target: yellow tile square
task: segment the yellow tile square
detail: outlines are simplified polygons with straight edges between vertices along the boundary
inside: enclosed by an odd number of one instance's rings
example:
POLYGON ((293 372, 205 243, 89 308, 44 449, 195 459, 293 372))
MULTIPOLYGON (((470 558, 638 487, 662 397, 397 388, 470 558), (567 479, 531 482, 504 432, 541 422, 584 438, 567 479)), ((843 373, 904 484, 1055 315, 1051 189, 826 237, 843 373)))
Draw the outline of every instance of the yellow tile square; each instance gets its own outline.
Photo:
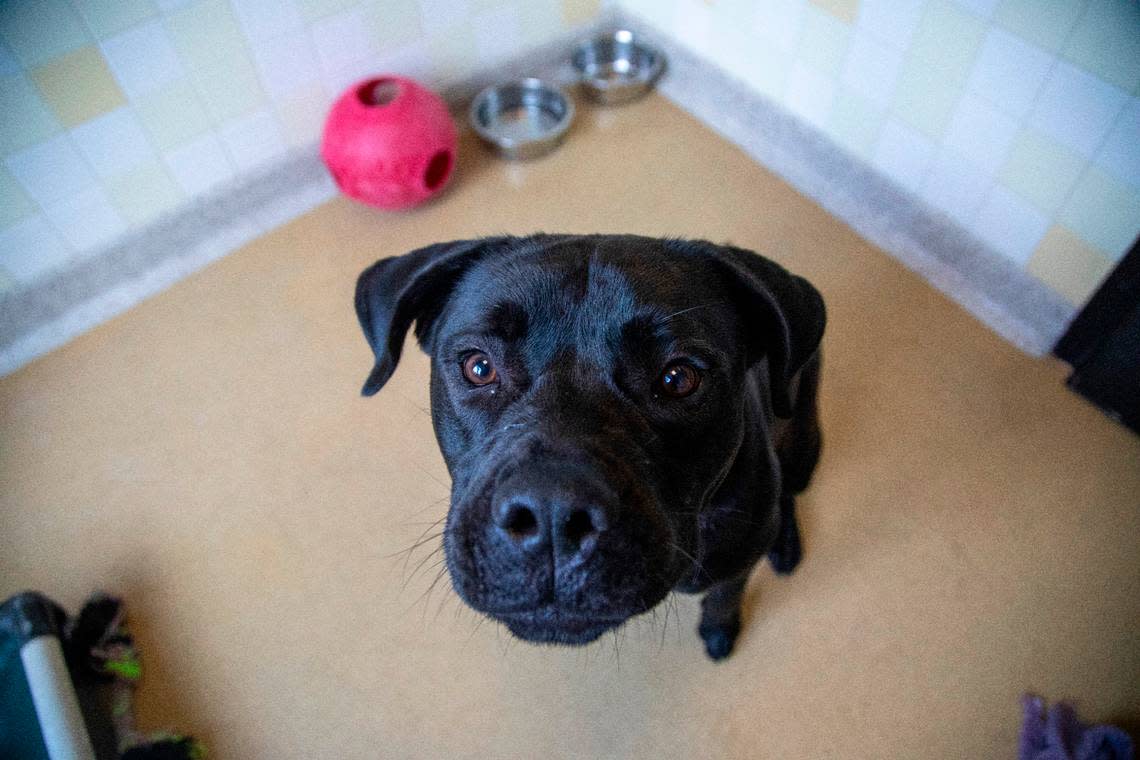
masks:
POLYGON ((1085 303, 1114 265, 1107 256, 1078 237, 1071 231, 1060 225, 1054 225, 1047 232, 1027 264, 1028 272, 1049 286, 1074 305, 1085 303))
POLYGON ((836 18, 847 23, 854 23, 858 12, 859 0, 811 0, 811 3, 822 10, 826 11, 836 18))
POLYGON ((34 69, 30 75, 45 102, 63 126, 70 128, 124 105, 127 101, 96 46, 85 46, 34 69))

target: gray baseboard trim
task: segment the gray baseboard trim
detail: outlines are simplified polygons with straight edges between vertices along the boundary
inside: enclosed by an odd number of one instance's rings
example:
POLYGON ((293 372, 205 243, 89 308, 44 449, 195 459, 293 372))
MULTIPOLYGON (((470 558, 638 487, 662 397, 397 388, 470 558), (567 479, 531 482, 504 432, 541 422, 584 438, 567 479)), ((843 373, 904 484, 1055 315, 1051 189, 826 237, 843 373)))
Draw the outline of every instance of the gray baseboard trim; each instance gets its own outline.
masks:
MULTIPOLYGON (((608 9, 593 21, 539 48, 462 81, 440 87, 448 102, 460 110, 484 85, 510 77, 536 74, 566 84, 572 76, 566 63, 573 46, 586 34, 617 25, 627 26, 657 42, 668 56, 668 70, 658 86, 663 94, 923 278, 1020 349, 1034 355, 1047 354, 1076 311, 1070 304, 940 213, 928 207, 809 126, 655 29, 650 22, 620 10, 608 9)), ((77 259, 31 286, 0 297, 0 376, 5 375, 162 290, 259 236, 335 196, 336 190, 311 146, 188 205, 92 256, 77 259)))

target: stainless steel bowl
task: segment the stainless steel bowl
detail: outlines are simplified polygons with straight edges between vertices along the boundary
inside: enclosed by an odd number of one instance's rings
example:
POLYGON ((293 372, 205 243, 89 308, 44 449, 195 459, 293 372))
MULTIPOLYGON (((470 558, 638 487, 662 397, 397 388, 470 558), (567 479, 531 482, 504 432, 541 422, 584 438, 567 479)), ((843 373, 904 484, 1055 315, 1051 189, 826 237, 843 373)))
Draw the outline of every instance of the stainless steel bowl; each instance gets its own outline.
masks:
POLYGON ((619 30, 614 32, 598 36, 579 45, 572 57, 572 63, 585 89, 594 99, 606 104, 624 103, 639 98, 649 91, 664 69, 665 61, 663 54, 627 30, 619 30))
POLYGON ((469 117, 474 130, 485 140, 497 148, 502 155, 511 159, 530 159, 546 154, 558 146, 574 118, 574 105, 566 93, 556 86, 535 78, 528 78, 486 88, 477 95, 470 108, 469 117))

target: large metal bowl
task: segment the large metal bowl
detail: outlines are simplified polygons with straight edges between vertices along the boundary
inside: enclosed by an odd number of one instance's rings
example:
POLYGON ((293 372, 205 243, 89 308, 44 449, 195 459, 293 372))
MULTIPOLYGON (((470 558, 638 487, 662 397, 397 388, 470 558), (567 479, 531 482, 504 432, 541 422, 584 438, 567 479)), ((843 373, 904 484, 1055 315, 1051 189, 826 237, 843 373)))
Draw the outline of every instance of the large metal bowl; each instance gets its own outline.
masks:
POLYGON ((627 30, 619 30, 581 43, 575 51, 571 61, 584 88, 595 100, 607 104, 616 104, 635 100, 648 92, 664 69, 665 61, 663 54, 627 30))
POLYGON ((486 88, 477 95, 470 108, 469 119, 476 132, 506 157, 512 159, 530 159, 546 154, 558 146, 574 118, 574 105, 566 93, 556 86, 535 78, 528 78, 486 88))

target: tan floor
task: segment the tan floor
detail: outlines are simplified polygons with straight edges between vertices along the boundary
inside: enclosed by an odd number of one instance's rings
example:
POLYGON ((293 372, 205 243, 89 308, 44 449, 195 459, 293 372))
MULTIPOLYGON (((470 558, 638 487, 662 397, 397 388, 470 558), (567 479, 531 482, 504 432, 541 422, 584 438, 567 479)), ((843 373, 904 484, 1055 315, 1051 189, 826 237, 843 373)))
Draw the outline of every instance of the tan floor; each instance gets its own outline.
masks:
POLYGON ((618 110, 584 112, 563 150, 537 163, 517 167, 493 160, 467 137, 457 184, 441 202, 411 213, 382 214, 338 200, 282 228, 0 383, 0 595, 35 586, 73 606, 98 586, 126 595, 146 661, 140 711, 146 727, 176 727, 202 736, 216 758, 517 757, 1011 758, 1023 689, 1074 699, 1089 718, 1137 721, 1140 712, 1140 442, 1062 388, 1063 366, 1022 356, 911 274, 661 98, 618 110), (427 359, 411 349, 390 386, 373 400, 356 395, 371 361, 350 306, 354 277, 370 261, 440 239, 537 230, 701 236, 763 250, 816 282, 830 305, 822 404, 827 449, 814 486, 801 501, 807 559, 793 578, 779 581, 765 568, 752 579, 747 630, 728 664, 710 665, 695 635, 695 599, 680 597, 663 633, 663 615, 585 650, 550 650, 519 644, 462 608, 444 581, 424 597, 435 572, 429 544, 405 562, 388 556, 411 544, 445 510, 446 476, 427 418, 427 359))

